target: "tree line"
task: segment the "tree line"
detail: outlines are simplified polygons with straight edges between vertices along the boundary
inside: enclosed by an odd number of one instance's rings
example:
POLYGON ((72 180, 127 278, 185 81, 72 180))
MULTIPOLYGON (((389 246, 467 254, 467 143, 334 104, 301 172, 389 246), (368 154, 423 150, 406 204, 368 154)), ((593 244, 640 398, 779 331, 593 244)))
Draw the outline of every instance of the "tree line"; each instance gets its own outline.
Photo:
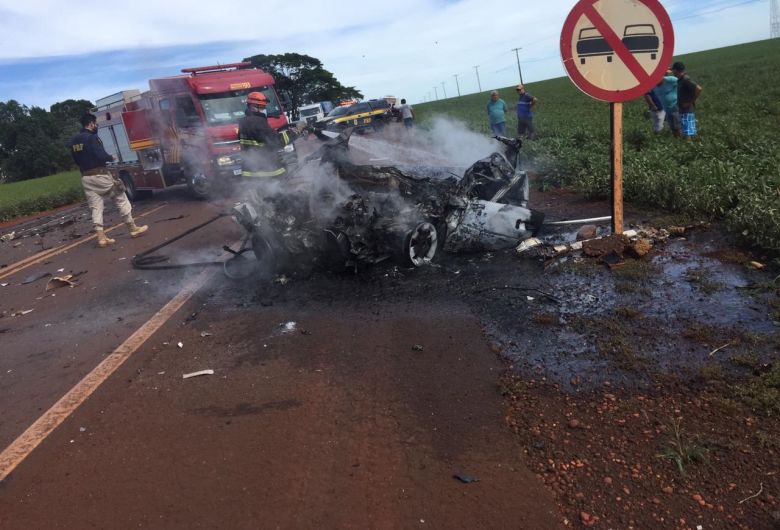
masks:
POLYGON ((94 106, 91 102, 84 100, 69 100, 52 105, 49 111, 38 107, 28 107, 14 100, 0 103, 0 181, 16 181, 45 176, 55 173, 72 169, 74 165, 69 152, 68 145, 70 139, 80 128, 78 118, 94 106))
MULTIPOLYGON (((49 111, 35 106, 29 107, 15 100, 0 103, 0 182, 12 182, 45 176, 75 168, 68 148, 70 139, 80 128, 79 117, 94 107, 91 101, 70 99, 53 104, 49 111)), ((288 53, 277 55, 254 55, 244 60, 266 71, 274 77, 278 92, 289 101, 293 119, 297 119, 297 108, 306 103, 330 100, 336 102, 342 99, 362 99, 363 95, 353 87, 344 87, 332 73, 326 70, 318 59, 306 55, 288 53)))

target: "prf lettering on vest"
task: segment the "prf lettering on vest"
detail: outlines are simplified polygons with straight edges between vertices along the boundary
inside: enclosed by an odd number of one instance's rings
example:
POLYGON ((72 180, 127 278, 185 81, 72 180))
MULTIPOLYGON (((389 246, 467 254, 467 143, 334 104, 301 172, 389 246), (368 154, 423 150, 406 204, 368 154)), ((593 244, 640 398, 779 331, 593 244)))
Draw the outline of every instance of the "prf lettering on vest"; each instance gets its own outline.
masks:
POLYGON ((73 151, 78 152, 83 151, 83 148, 84 144, 80 143, 81 144, 73 144, 72 147, 73 151))

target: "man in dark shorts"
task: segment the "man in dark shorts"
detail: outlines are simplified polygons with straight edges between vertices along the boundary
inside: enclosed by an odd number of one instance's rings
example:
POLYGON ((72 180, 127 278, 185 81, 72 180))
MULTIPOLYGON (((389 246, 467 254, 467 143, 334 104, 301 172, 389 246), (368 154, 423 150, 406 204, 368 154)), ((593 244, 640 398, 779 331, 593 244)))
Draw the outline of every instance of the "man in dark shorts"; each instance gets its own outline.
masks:
POLYGON ((695 115, 695 104, 702 91, 703 88, 690 79, 685 70, 685 65, 681 62, 675 62, 672 67, 673 74, 678 78, 677 95, 677 103, 680 115, 682 135, 685 140, 690 142, 697 133, 697 125, 695 115))

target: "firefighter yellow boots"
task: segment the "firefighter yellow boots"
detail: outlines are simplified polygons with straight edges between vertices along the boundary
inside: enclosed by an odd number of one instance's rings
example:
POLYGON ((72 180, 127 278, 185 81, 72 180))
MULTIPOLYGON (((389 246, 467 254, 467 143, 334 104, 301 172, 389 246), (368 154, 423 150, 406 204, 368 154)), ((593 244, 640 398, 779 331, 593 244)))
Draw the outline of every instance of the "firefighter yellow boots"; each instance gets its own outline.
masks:
POLYGON ((135 238, 140 236, 148 230, 148 225, 137 226, 134 221, 127 222, 127 224, 131 237, 135 238))
POLYGON ((115 240, 107 237, 103 229, 96 229, 97 238, 97 242, 98 246, 102 248, 114 244, 115 240))

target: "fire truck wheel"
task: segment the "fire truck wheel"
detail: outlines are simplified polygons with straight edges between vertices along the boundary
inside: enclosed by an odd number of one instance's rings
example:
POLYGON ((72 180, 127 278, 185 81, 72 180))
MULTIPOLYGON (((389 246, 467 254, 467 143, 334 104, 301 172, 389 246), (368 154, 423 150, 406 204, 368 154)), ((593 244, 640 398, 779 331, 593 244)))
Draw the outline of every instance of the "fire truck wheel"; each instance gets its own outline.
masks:
POLYGON ((129 174, 125 173, 121 173, 120 178, 125 188, 125 192, 127 196, 129 201, 134 202, 140 199, 139 193, 138 193, 134 184, 132 178, 129 174))
POLYGON ((198 199, 203 200, 209 198, 209 179, 202 173, 194 173, 189 179, 187 185, 190 192, 198 199))

